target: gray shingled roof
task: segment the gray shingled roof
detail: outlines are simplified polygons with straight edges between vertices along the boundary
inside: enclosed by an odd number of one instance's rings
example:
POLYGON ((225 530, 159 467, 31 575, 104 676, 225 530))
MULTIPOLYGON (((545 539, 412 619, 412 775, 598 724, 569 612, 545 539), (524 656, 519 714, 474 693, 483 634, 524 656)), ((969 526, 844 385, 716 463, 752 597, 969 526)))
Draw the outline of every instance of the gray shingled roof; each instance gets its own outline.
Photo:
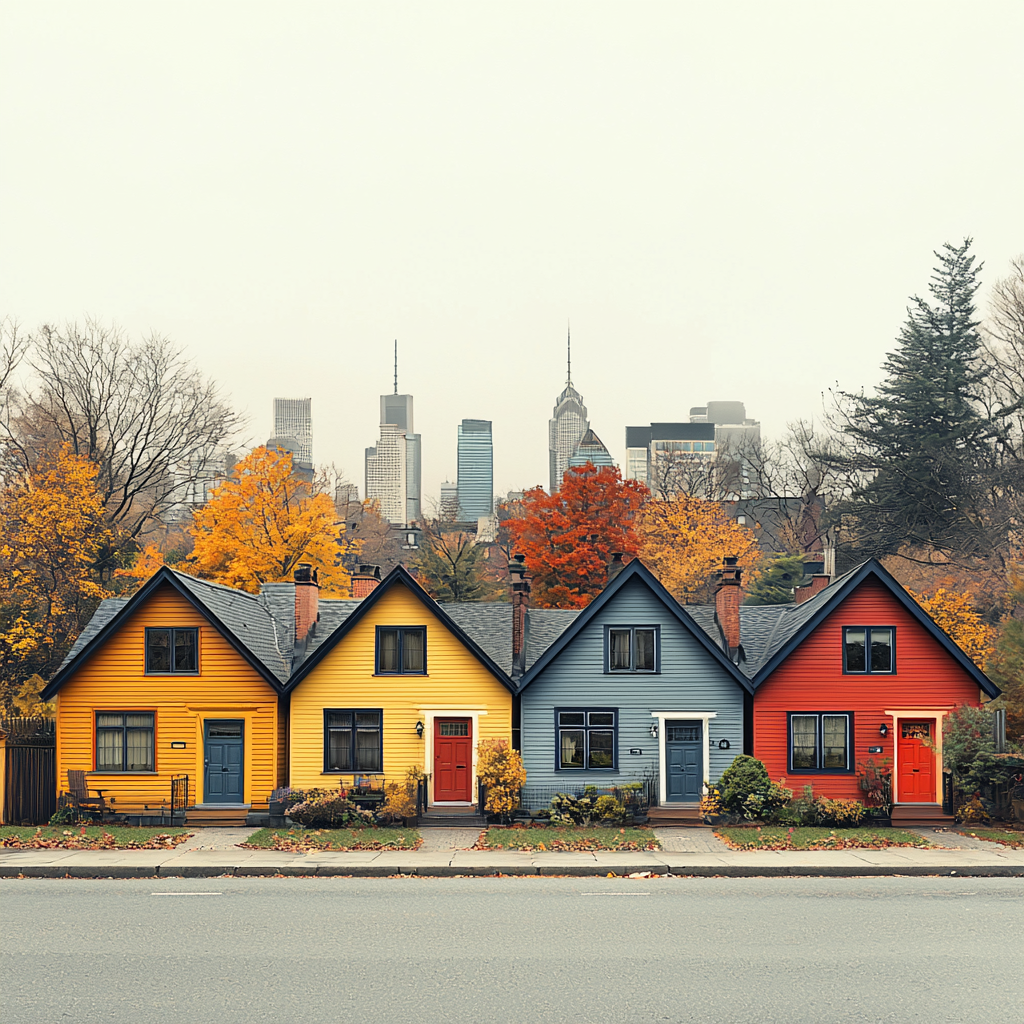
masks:
POLYGON ((58 672, 77 656, 81 651, 126 604, 128 599, 120 598, 108 598, 101 601, 89 622, 85 627, 58 668, 58 672))
POLYGON ((506 675, 512 675, 512 605, 506 602, 478 602, 456 603, 441 602, 441 607, 456 624, 483 650, 506 675))
POLYGON ((529 609, 527 619, 525 668, 527 672, 543 654, 581 613, 579 609, 529 609))
MULTIPOLYGON (((309 657, 353 612, 359 608, 361 601, 349 599, 321 599, 318 604, 320 619, 317 623, 314 631, 307 637, 305 656, 309 657)), ((294 623, 294 602, 292 603, 290 614, 292 623, 294 623)), ((289 635, 294 636, 294 624, 289 635)))

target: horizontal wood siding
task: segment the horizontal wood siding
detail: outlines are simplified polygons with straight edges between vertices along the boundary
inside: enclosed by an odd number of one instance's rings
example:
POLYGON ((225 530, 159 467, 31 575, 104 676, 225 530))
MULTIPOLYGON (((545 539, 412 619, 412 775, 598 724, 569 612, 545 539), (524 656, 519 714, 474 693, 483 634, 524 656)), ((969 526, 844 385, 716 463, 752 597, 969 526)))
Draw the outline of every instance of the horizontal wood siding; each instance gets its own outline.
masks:
POLYGON ((565 786, 588 782, 607 786, 612 780, 625 781, 659 771, 657 739, 651 737, 652 712, 679 711, 717 714, 709 725, 712 782, 743 748, 743 690, 639 578, 635 579, 626 585, 522 694, 522 746, 528 786, 565 786), (618 708, 618 771, 557 771, 554 708, 569 706, 618 708), (661 670, 660 674, 606 674, 604 670, 604 630, 606 625, 661 626, 661 670), (729 740, 730 750, 717 749, 721 739, 729 740), (643 755, 630 755, 630 748, 641 748, 643 755))
POLYGON ((169 803, 171 775, 188 774, 191 802, 203 801, 203 720, 207 718, 240 718, 245 720, 244 801, 264 807, 278 779, 278 695, 206 618, 170 586, 160 587, 79 669, 57 694, 57 763, 59 788, 66 790, 68 768, 90 771, 88 785, 115 799, 115 810, 134 811, 169 803), (95 773, 95 714, 99 711, 155 711, 155 774, 95 773), (147 676, 144 672, 144 630, 154 626, 199 628, 199 675, 147 676), (171 742, 185 742, 185 749, 172 749, 171 742))
POLYGON ((799 794, 807 783, 813 784, 815 793, 834 798, 863 799, 856 774, 791 774, 788 769, 788 711, 852 711, 854 715, 854 767, 869 758, 893 762, 895 735, 893 721, 882 713, 886 710, 926 708, 949 709, 963 704, 980 705, 979 688, 933 637, 908 613, 882 584, 869 579, 848 596, 756 692, 754 699, 754 754, 764 762, 772 779, 787 778, 786 786, 799 794), (894 626, 896 630, 896 674, 843 675, 843 626, 894 626), (883 754, 868 754, 868 746, 883 746, 883 754), (890 730, 884 739, 878 732, 883 720, 890 730))
POLYGON ((486 669, 469 649, 404 585, 395 585, 375 604, 370 614, 342 639, 291 693, 289 714, 290 744, 289 784, 295 788, 334 787, 341 781, 337 773, 324 774, 323 712, 325 708, 381 708, 383 713, 383 765, 385 781, 403 781, 409 766, 431 771, 424 763, 427 740, 416 735, 416 721, 423 720, 422 709, 448 708, 484 712, 479 719, 479 732, 473 743, 498 737, 511 742, 511 692, 486 669), (376 626, 426 626, 427 675, 374 676, 376 626))

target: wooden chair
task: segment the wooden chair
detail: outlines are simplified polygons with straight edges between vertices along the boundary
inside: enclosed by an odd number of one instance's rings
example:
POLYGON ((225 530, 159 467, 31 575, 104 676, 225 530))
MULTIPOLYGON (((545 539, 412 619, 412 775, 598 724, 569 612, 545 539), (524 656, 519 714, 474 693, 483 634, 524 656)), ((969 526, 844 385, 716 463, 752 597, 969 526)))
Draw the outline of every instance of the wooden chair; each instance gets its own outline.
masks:
POLYGON ((69 791, 74 804, 79 811, 101 816, 107 812, 107 804, 102 790, 94 790, 95 796, 90 796, 86 781, 86 774, 84 770, 71 770, 67 771, 69 791))

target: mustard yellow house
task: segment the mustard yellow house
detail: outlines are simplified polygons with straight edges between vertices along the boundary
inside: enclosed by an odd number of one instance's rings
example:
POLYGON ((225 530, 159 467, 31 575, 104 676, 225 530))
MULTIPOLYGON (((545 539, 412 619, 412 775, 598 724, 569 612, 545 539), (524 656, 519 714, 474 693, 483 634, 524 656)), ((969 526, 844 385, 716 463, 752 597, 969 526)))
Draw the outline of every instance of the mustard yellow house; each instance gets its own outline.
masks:
MULTIPOLYGON (((478 742, 498 738, 511 742, 513 683, 507 674, 417 583, 404 567, 398 566, 328 633, 316 623, 319 613, 308 615, 313 625, 302 660, 284 688, 289 706, 289 785, 296 789, 331 788, 358 775, 385 781, 404 781, 408 769, 416 767, 428 775, 428 803, 435 808, 471 808, 477 801, 476 770, 478 742)), ((321 603, 324 612, 336 602, 321 603)))

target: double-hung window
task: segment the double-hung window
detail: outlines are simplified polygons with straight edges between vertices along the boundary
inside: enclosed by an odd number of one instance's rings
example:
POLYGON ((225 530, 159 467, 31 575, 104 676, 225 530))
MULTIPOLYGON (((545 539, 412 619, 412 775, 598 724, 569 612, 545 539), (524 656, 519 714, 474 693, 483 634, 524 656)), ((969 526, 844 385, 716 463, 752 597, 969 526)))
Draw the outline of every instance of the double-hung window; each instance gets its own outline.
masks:
POLYGON ((378 627, 376 631, 376 674, 426 674, 426 627, 378 627))
POLYGON ((155 772, 154 740, 155 716, 154 712, 97 712, 96 717, 96 772, 155 772))
POLYGON ((606 628, 606 672, 657 672, 659 668, 659 646, 660 632, 658 628, 653 626, 633 627, 613 627, 606 628))
POLYGON ((324 709, 324 771, 344 773, 378 773, 382 771, 382 709, 324 709))
POLYGON ((789 729, 790 773, 822 772, 847 772, 852 770, 851 759, 853 728, 853 715, 847 712, 828 712, 814 713, 794 712, 789 715, 789 729))
POLYGON ((892 626, 880 627, 846 626, 844 630, 844 673, 895 673, 895 630, 892 626))
POLYGON ((145 674, 198 674, 198 628, 180 628, 153 627, 145 629, 145 674))
POLYGON ((556 709, 557 769, 562 770, 614 770, 617 765, 617 712, 613 709, 596 709, 556 709))

